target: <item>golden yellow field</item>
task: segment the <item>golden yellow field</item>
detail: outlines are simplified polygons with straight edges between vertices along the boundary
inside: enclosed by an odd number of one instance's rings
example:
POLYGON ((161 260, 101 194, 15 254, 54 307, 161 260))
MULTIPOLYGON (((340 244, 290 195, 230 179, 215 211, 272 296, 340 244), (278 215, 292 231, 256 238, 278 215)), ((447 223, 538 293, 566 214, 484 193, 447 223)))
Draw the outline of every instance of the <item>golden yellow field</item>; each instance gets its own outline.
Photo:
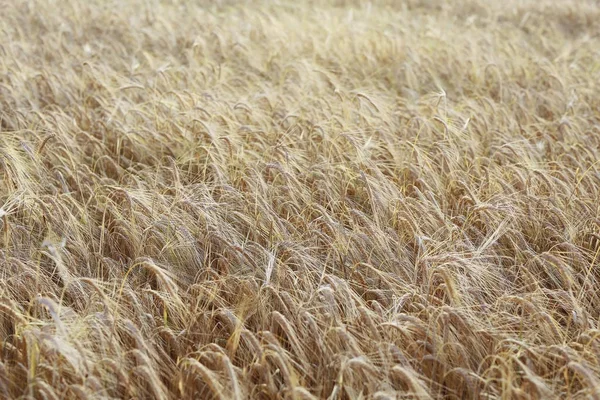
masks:
POLYGON ((0 398, 45 399, 476 399, 600 398, 600 2, 583 0, 362 1, 0 0, 0 398))

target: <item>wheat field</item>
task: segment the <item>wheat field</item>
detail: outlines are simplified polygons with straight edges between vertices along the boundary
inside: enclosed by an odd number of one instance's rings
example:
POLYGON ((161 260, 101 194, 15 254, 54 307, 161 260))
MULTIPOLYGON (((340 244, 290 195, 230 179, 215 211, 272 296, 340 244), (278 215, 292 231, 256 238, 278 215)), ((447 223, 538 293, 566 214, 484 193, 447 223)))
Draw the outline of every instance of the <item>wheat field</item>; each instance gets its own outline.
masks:
POLYGON ((43 399, 555 399, 600 399, 600 2, 582 0, 338 1, 0 0, 0 398, 43 399))

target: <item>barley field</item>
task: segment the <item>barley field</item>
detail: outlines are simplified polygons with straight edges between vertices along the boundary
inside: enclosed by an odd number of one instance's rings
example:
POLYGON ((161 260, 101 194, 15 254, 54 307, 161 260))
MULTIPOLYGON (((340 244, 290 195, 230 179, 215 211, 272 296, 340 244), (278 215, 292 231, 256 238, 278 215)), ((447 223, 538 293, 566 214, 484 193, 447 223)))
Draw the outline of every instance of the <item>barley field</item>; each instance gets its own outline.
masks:
POLYGON ((219 1, 188 0, 0 0, 0 398, 41 399, 600 399, 600 2, 581 0, 464 0, 453 2, 427 0, 219 1))

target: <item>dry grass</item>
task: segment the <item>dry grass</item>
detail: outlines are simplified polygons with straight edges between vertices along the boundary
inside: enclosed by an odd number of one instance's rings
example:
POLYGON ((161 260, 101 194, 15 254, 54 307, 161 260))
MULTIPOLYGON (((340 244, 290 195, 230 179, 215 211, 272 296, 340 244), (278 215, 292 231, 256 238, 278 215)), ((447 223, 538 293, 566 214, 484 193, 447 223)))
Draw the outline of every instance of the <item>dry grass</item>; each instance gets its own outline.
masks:
POLYGON ((600 398, 600 5, 596 1, 507 1, 467 0, 446 5, 435 1, 224 2, 161 0, 143 1, 5 0, 0 18, 0 398, 287 398, 294 399, 489 398, 600 398))

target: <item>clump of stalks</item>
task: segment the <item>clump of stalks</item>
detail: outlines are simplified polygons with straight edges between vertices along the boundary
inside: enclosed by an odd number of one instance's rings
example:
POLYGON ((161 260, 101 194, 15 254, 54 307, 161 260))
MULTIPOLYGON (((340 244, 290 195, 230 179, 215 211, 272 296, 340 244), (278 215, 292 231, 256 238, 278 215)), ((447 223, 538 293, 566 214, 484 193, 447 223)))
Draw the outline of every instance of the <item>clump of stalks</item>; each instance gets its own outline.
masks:
POLYGON ((443 398, 600 398, 600 7, 594 1, 425 1, 221 2, 32 0, 1 3, 0 33, 0 398, 91 398, 342 399, 443 398))

